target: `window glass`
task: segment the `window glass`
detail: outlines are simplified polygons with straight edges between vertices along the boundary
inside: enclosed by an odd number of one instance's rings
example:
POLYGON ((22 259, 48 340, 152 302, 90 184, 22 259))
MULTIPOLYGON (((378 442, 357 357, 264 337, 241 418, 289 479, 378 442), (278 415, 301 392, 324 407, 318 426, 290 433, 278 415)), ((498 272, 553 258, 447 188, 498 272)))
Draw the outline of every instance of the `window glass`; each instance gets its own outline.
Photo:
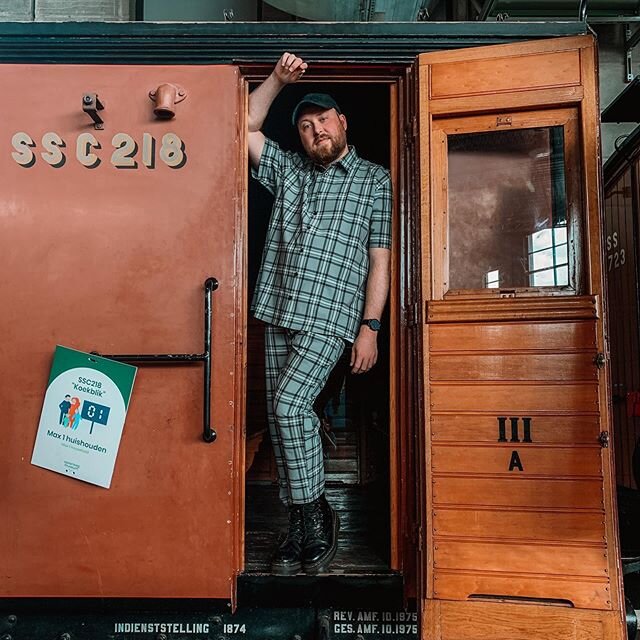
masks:
POLYGON ((567 204, 564 162, 564 127, 553 127, 452 135, 448 136, 449 289, 557 287, 570 285, 567 222, 567 204))
POLYGON ((485 286, 488 288, 500 288, 500 276, 498 270, 493 270, 495 271, 490 271, 486 274, 485 279, 485 286))

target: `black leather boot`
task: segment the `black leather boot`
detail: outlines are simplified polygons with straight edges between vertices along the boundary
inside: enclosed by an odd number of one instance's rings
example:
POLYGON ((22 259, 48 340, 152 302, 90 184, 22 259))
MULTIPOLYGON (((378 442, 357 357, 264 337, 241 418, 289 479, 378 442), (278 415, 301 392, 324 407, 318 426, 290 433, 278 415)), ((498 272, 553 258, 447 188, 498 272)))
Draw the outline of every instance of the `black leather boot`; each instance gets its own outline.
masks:
POLYGON ((303 505, 303 514, 305 535, 302 556, 303 569, 310 574, 316 574, 327 570, 337 551, 337 541, 339 529, 339 519, 337 514, 329 504, 324 495, 311 503, 303 505))
POLYGON ((297 573, 302 569, 301 556, 303 547, 304 537, 303 506, 294 504, 289 507, 289 524, 288 531, 285 538, 279 545, 272 559, 272 572, 276 575, 293 575, 297 573))

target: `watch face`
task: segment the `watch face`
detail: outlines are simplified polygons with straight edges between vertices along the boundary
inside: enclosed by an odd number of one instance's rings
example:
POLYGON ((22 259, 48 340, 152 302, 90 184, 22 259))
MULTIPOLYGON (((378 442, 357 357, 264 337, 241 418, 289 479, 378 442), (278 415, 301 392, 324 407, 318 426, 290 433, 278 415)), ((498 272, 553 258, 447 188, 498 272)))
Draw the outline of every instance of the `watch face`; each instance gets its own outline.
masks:
POLYGON ((369 319, 367 323, 371 330, 378 331, 381 329, 381 323, 379 320, 375 319, 369 319))

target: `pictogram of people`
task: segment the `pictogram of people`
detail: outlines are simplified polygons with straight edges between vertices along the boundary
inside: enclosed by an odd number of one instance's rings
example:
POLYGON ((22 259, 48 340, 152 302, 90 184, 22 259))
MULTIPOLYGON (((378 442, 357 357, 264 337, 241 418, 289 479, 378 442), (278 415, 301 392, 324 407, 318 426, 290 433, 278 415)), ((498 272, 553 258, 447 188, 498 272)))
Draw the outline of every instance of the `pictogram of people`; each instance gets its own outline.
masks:
POLYGON ((70 394, 66 394, 63 401, 59 404, 60 412, 59 420, 59 424, 66 427, 68 423, 68 414, 71 407, 70 394))
POLYGON ((67 417, 67 426, 76 431, 81 420, 80 407, 80 399, 74 396, 71 400, 70 408, 67 417))

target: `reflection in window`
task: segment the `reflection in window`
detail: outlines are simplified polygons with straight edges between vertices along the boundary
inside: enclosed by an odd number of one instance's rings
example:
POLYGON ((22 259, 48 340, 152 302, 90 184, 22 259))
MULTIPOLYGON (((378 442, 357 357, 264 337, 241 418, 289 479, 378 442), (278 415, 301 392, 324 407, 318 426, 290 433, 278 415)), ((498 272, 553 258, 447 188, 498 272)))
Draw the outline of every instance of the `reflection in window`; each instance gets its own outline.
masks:
POLYGON ((566 225, 540 231, 530 235, 528 240, 529 250, 529 285, 534 286, 544 287, 549 286, 563 286, 569 284, 568 273, 568 253, 567 232, 566 225))
POLYGON ((567 202, 565 178, 564 127, 550 127, 452 135, 448 135, 448 156, 449 290, 473 290, 491 288, 566 286, 572 283, 569 276, 574 270, 569 268, 567 202))
POLYGON ((499 270, 488 271, 485 277, 485 288, 500 288, 500 283, 499 270))

